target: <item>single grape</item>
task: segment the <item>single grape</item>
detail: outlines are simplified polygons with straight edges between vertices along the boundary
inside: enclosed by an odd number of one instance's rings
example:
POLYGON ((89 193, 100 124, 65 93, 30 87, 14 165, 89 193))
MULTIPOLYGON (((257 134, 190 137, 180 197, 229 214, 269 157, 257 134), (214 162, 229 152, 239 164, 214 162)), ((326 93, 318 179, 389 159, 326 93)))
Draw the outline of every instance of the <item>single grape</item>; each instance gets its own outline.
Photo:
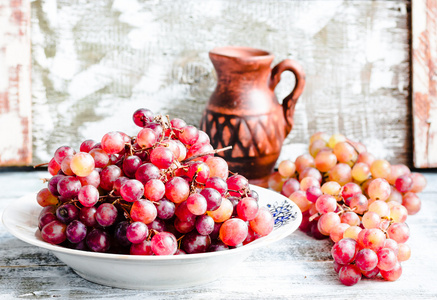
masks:
POLYGON ((80 146, 79 151, 81 152, 85 152, 89 153, 93 147, 97 145, 97 142, 95 140, 89 139, 84 141, 83 141, 80 146))
POLYGON ((109 250, 110 246, 110 236, 104 231, 100 229, 95 228, 87 235, 86 239, 86 243, 90 250, 91 250, 95 252, 106 252, 109 250))
POLYGON ((153 251, 152 250, 151 241, 145 240, 139 243, 132 244, 130 248, 130 254, 133 255, 154 255, 153 251))
POLYGON ((55 205, 58 203, 58 199, 52 194, 48 188, 43 188, 43 189, 39 191, 36 198, 39 205, 43 207, 55 205))
POLYGON ((54 176, 58 173, 61 168, 61 165, 58 163, 56 161, 53 157, 49 162, 48 165, 48 170, 51 175, 54 176))
POLYGON ((325 235, 329 235, 332 229, 339 224, 340 224, 340 218, 336 213, 332 212, 328 212, 328 213, 322 215, 318 221, 318 228, 321 233, 325 235))
POLYGON ((395 240, 398 243, 405 243, 408 239, 410 235, 410 231, 408 225, 405 223, 394 223, 389 226, 387 230, 387 234, 388 238, 395 240))
POLYGON ((369 271, 375 269, 376 266, 377 268, 378 260, 378 256, 374 251, 370 249, 365 248, 358 251, 356 256, 355 259, 355 265, 359 267, 361 271, 369 271))
POLYGON ((66 230, 66 235, 68 240, 73 243, 78 243, 85 239, 85 238, 87 234, 87 227, 81 222, 77 220, 74 220, 68 224, 66 230))
POLYGON ((370 168, 371 173, 374 178, 387 178, 390 176, 391 170, 391 166, 389 162, 383 159, 380 159, 373 161, 372 164, 371 163, 370 168))
POLYGON ((410 192, 417 193, 418 193, 422 192, 425 187, 427 183, 427 181, 424 175, 421 174, 416 172, 412 172, 411 175, 410 175, 413 181, 413 185, 410 190, 410 192))
POLYGON ((307 200, 305 191, 299 190, 290 195, 288 198, 294 203, 298 206, 301 211, 302 212, 304 212, 310 209, 312 203, 311 202, 307 200))
POLYGON ((148 123, 153 121, 154 116, 152 112, 148 109, 144 108, 140 108, 133 113, 133 120, 136 126, 143 127, 147 125, 148 123))
MULTIPOLYGON (((237 205, 236 210, 237 208, 237 213, 239 218, 245 221, 249 221, 253 219, 257 216, 259 208, 258 202, 253 198, 249 197, 244 197, 246 198, 241 199, 237 205)), ((219 222, 223 222, 224 220, 223 221, 219 221, 219 222)))
POLYGON ((154 165, 151 163, 143 163, 137 170, 135 174, 135 179, 139 180, 144 186, 149 180, 153 179, 157 179, 160 178, 160 172, 158 168, 154 165))
POLYGON ((106 167, 100 172, 100 187, 107 191, 111 191, 113 187, 115 180, 121 176, 122 175, 122 171, 121 170, 118 166, 114 165, 110 165, 106 167))
MULTIPOLYGON (((188 198, 190 191, 190 187, 187 181, 180 177, 172 177, 165 185, 165 194, 166 198, 175 203, 180 203, 184 201, 188 198)), ((216 192, 220 195, 217 191, 216 192)), ((221 200, 221 195, 220 198, 221 200)))
POLYGON ((166 232, 160 232, 156 234, 152 238, 151 242, 151 246, 152 250, 155 255, 172 255, 176 252, 177 248, 177 242, 176 238, 172 233, 166 232))
POLYGON ((280 162, 278 166, 278 171, 281 176, 286 178, 290 177, 295 174, 296 168, 296 167, 294 163, 290 160, 284 160, 280 162))
POLYGON ((98 202, 99 198, 99 192, 96 187, 95 187, 91 185, 86 185, 81 188, 78 194, 78 199, 81 204, 86 207, 91 207, 95 205, 98 202))
POLYGON ((402 243, 398 244, 398 251, 397 258, 399 262, 405 261, 409 259, 411 255, 411 251, 410 247, 406 244, 405 243, 402 243))
POLYGON ((379 228, 379 227, 381 223, 381 218, 376 212, 368 211, 363 215, 362 219, 362 223, 364 228, 368 229, 375 228, 379 228))
POLYGON ((313 186, 311 187, 309 187, 306 191, 306 197, 310 202, 315 203, 318 198, 323 194, 321 190, 321 188, 313 186))
POLYGON ((157 217, 159 217, 161 219, 165 220, 169 219, 173 217, 175 212, 175 204, 167 199, 163 198, 158 202, 160 203, 156 206, 157 212, 157 217))
POLYGON ((301 182, 304 178, 308 177, 312 177, 316 179, 319 183, 319 185, 322 181, 322 175, 320 172, 320 171, 313 167, 307 167, 299 173, 299 179, 301 182))
POLYGON ((208 235, 212 233, 214 229, 214 225, 215 223, 213 219, 213 218, 208 215, 202 215, 197 218, 195 222, 195 226, 198 233, 202 235, 208 235))
POLYGON ((407 192, 402 198, 402 204, 407 210, 409 215, 413 215, 420 211, 421 207, 421 201, 419 197, 414 193, 412 192, 407 192))
POLYGON ((225 180, 220 177, 211 177, 206 180, 205 185, 206 188, 211 188, 215 189, 220 193, 222 197, 225 196, 228 190, 227 184, 225 180))
POLYGON ((265 207, 260 207, 257 215, 253 220, 249 221, 250 228, 256 233, 260 235, 261 236, 266 236, 272 232, 274 227, 275 221, 270 211, 265 207))
POLYGON ((68 146, 61 146, 55 151, 54 156, 55 161, 56 161, 60 166, 65 157, 74 155, 75 153, 74 149, 68 146))
POLYGON ((340 223, 332 229, 329 235, 331 239, 333 242, 337 242, 344 238, 343 237, 343 236, 346 229, 350 227, 350 225, 345 223, 340 223))
POLYGON ((388 271, 380 270, 380 273, 385 280, 390 281, 394 281, 398 279, 401 276, 402 272, 402 268, 400 263, 398 261, 395 265, 395 267, 388 271))
POLYGON ((321 195, 316 201, 315 205, 318 212, 322 214, 325 214, 329 212, 333 212, 335 211, 337 207, 337 203, 336 199, 332 196, 324 194, 325 195, 321 195))
POLYGON ((347 140, 345 136, 341 134, 334 134, 330 136, 328 142, 328 146, 332 149, 334 149, 335 145, 340 142, 345 142, 347 140))
POLYGON ((210 188, 205 188, 199 193, 206 199, 207 203, 207 210, 209 211, 213 211, 219 208, 221 204, 222 200, 222 197, 218 191, 214 189, 210 188))
POLYGON ((281 191, 281 194, 287 197, 289 197, 291 194, 300 189, 300 185, 299 181, 294 178, 289 178, 283 183, 281 191))
POLYGON ((184 221, 195 220, 196 216, 197 215, 192 214, 188 208, 187 206, 187 202, 185 201, 181 203, 176 207, 175 214, 181 221, 184 221))
POLYGON ((80 152, 72 156, 70 163, 71 170, 78 176, 82 177, 86 177, 87 176, 93 171, 95 167, 95 163, 93 157, 88 153, 84 152, 80 152))
POLYGON ((377 178, 373 180, 369 183, 368 189, 368 193, 369 197, 373 200, 377 200, 386 201, 389 197, 391 193, 391 189, 389 184, 386 179, 381 178, 377 178))
POLYGON ((342 239, 336 243, 335 244, 332 248, 331 250, 331 254, 336 262, 343 265, 351 263, 354 260, 358 250, 357 243, 355 240, 346 238, 347 239, 342 239))
POLYGON ((362 230, 363 229, 358 226, 350 226, 345 230, 343 234, 343 238, 351 238, 357 241, 359 233, 362 231, 362 230))
POLYGON ((49 205, 51 206, 47 206, 42 209, 38 217, 38 227, 41 231, 44 226, 52 221, 57 220, 56 215, 56 207, 53 205, 49 205))
POLYGON ((310 167, 315 167, 315 159, 309 154, 303 154, 299 156, 298 156, 295 161, 296 171, 300 174, 305 168, 310 167))
POLYGON ((394 268, 398 262, 397 257, 397 256, 393 250, 388 248, 381 248, 383 249, 379 250, 377 254, 378 258, 378 265, 377 265, 381 272, 382 271, 388 271, 394 268))
POLYGON ((121 185, 120 190, 120 194, 124 200, 128 201, 129 202, 133 202, 139 200, 144 194, 144 185, 139 181, 135 179, 131 179, 127 180, 121 185))
POLYGON ((145 240, 149 233, 147 225, 141 222, 134 222, 130 224, 129 224, 126 229, 126 237, 130 242, 135 244, 143 242, 145 240))
POLYGON ((323 150, 318 152, 314 159, 315 163, 315 167, 321 172, 327 172, 331 170, 337 163, 337 158, 335 154, 330 150, 323 150))
POLYGON ((134 202, 132 205, 130 212, 131 217, 133 221, 140 221, 146 224, 146 225, 152 222, 157 216, 157 211, 156 207, 153 203, 148 200, 141 199, 134 202))
POLYGON ((361 222, 360 218, 355 212, 350 211, 343 213, 340 218, 341 222, 341 223, 345 223, 351 226, 359 226, 361 222))
POLYGON ((186 126, 182 128, 178 135, 179 140, 186 145, 188 145, 189 146, 194 144, 197 140, 199 136, 199 131, 196 127, 189 125, 186 126))
POLYGON ((116 208, 113 204, 109 203, 102 203, 97 209, 95 216, 97 223, 104 227, 111 226, 116 220, 118 213, 117 209, 116 208))
POLYGON ((108 154, 114 154, 118 153, 123 150, 125 146, 125 142, 122 134, 118 132, 109 132, 104 135, 101 141, 101 146, 104 151, 108 154))
POLYGON ((228 165, 226 161, 222 158, 220 157, 208 157, 205 162, 208 166, 210 170, 210 177, 219 177, 223 179, 224 180, 226 180, 228 176, 228 165))
POLYGON ((301 190, 306 192, 310 187, 316 187, 320 188, 320 184, 319 180, 313 177, 304 177, 300 182, 300 188, 301 190))
MULTIPOLYGON (((224 243, 229 246, 236 246, 241 243, 246 239, 248 232, 248 227, 246 223, 242 220, 237 218, 233 218, 226 221, 221 225, 219 233, 220 240, 224 243)), ((258 231, 252 226, 251 227, 256 232, 258 231)), ((250 221, 254 223, 254 220, 250 221)))
POLYGON ((96 218, 95 217, 97 209, 93 206, 94 207, 84 207, 80 209, 79 216, 79 220, 84 224, 89 227, 95 227, 97 224, 96 218))
POLYGON ((339 272, 339 278, 341 282, 342 283, 347 286, 351 286, 357 283, 361 280, 362 274, 360 270, 356 265, 351 265, 351 264, 342 267, 339 272))
POLYGON ((187 253, 203 253, 207 251, 211 243, 211 239, 209 235, 205 235, 197 234, 199 233, 193 231, 193 232, 188 233, 182 240, 182 247, 186 252, 187 253))
MULTIPOLYGON (((226 198, 222 198, 220 206, 216 209, 212 211, 207 212, 209 216, 213 218, 214 221, 220 223, 230 219, 233 213, 233 205, 230 200, 226 198)), ((256 205, 258 205, 257 202, 256 205)))
POLYGON ((197 215, 203 215, 207 210, 207 202, 205 198, 201 194, 197 193, 193 193, 188 197, 186 201, 187 203, 187 207, 192 214, 197 215))
POLYGON ((85 177, 77 177, 81 183, 82 186, 91 185, 97 188, 99 187, 100 183, 100 175, 99 171, 102 171, 99 169, 94 169, 90 174, 85 177))
POLYGON ((366 180, 371 176, 370 167, 366 163, 362 162, 357 162, 352 168, 351 172, 352 178, 356 181, 360 183, 365 181, 366 180))
POLYGON ((210 170, 208 166, 208 165, 203 162, 199 161, 193 161, 195 162, 190 162, 188 165, 188 169, 187 176, 192 180, 195 178, 196 181, 200 183, 205 184, 206 182, 210 176, 210 170))
POLYGON ((57 186, 57 190, 59 195, 66 199, 71 199, 77 197, 78 194, 81 188, 81 185, 80 180, 73 176, 64 176, 58 181, 57 186))
POLYGON ((338 183, 343 186, 344 185, 349 182, 352 181, 351 168, 350 166, 344 163, 339 163, 330 170, 329 173, 328 177, 330 181, 334 181, 338 183))
POLYGON ((43 240, 49 243, 54 244, 59 244, 63 242, 67 239, 66 232, 67 225, 57 220, 53 220, 44 226, 41 231, 41 236, 43 240))
POLYGON ((228 178, 227 181, 228 189, 231 196, 239 196, 245 191, 249 189, 249 182, 244 176, 237 174, 228 178))
POLYGON ((79 209, 71 203, 67 203, 62 205, 57 208, 56 212, 56 216, 60 222, 67 224, 70 223, 70 222, 79 218, 79 209))

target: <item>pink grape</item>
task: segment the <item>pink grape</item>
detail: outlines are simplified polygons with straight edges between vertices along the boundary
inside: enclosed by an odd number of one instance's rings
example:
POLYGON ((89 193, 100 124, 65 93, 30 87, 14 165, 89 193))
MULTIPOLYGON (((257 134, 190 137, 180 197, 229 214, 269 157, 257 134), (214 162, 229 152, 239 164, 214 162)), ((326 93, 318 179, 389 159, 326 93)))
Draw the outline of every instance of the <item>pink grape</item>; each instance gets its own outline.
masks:
POLYGON ((100 177, 99 170, 101 169, 94 169, 90 174, 84 177, 77 177, 81 183, 82 186, 89 185, 91 185, 97 188, 99 187, 100 183, 100 177))
POLYGON ((148 109, 144 108, 140 108, 133 113, 133 120, 136 125, 140 127, 143 127, 147 125, 147 123, 152 122, 154 117, 152 111, 151 111, 148 109))
POLYGON ((374 278, 378 275, 380 271, 378 267, 375 267, 374 269, 367 271, 362 271, 362 273, 365 277, 370 279, 374 278))
POLYGON ((228 190, 227 184, 225 180, 220 177, 209 177, 205 183, 205 187, 208 188, 213 188, 217 190, 221 195, 221 196, 225 196, 228 190))
POLYGON ((378 256, 374 251, 370 249, 365 248, 358 251, 356 256, 355 259, 355 264, 359 267, 361 271, 370 271, 374 269, 377 267, 378 261, 378 256))
POLYGON ((109 203, 102 203, 97 209, 95 216, 97 223, 104 227, 110 226, 113 225, 116 220, 118 213, 117 209, 116 208, 113 204, 109 203))
POLYGON ((411 192, 407 192, 402 198, 402 204, 407 210, 409 215, 413 215, 420 211, 421 207, 421 201, 418 196, 415 193, 411 192))
POLYGON ((253 198, 249 197, 244 197, 246 198, 241 199, 237 205, 236 210, 237 208, 237 213, 239 218, 245 221, 249 221, 254 219, 257 215, 259 210, 259 206, 257 201, 253 198))
POLYGON ((341 282, 342 283, 347 286, 351 286, 357 283, 361 280, 362 274, 359 268, 355 265, 346 265, 341 268, 339 272, 339 278, 341 282))
MULTIPOLYGON (((219 237, 226 245, 231 246, 236 246, 241 243, 246 239, 248 232, 248 227, 246 223, 242 220, 237 218, 233 218, 228 220, 224 222, 220 228, 219 237)), ((257 231, 251 226, 255 232, 257 231)))
POLYGON ((140 199, 144 194, 144 185, 139 181, 135 179, 131 179, 127 180, 121 185, 120 190, 120 194, 124 200, 125 200, 129 202, 133 202, 140 199))
POLYGON ((172 233, 166 232, 159 232, 153 236, 151 242, 151 246, 152 250, 155 255, 172 255, 176 252, 177 248, 177 242, 176 238, 172 233))
POLYGON ((187 207, 193 215, 203 215, 207 210, 207 202, 205 198, 205 197, 198 193, 193 193, 188 197, 186 201, 187 203, 187 207))
POLYGON ((236 174, 228 178, 227 181, 229 192, 231 196, 239 196, 242 194, 239 194, 249 188, 249 183, 247 179, 244 176, 236 174))
POLYGON ((151 241, 145 240, 141 241, 143 242, 132 244, 130 248, 130 254, 133 255, 154 255, 151 244, 151 241))
POLYGON ((53 176, 57 174, 61 168, 60 164, 56 162, 57 161, 53 158, 49 161, 48 165, 48 169, 49 173, 53 176))
POLYGON ((65 157, 74 155, 75 153, 74 149, 68 146, 61 146, 55 151, 54 156, 55 161, 56 161, 60 166, 65 157))
POLYGON ((80 190, 78 195, 78 199, 81 204, 86 207, 91 207, 95 205, 98 202, 99 198, 99 193, 96 187, 95 187, 91 185, 84 185, 80 190))
POLYGON ((48 206, 55 205, 58 203, 58 198, 53 195, 52 194, 48 188, 44 188, 38 192, 37 197, 37 201, 40 206, 44 207, 48 206))
POLYGON ((299 181, 294 178, 290 178, 283 183, 282 187, 281 194, 287 197, 289 197, 291 194, 300 189, 300 185, 299 181))
POLYGON ((114 154, 118 153, 123 150, 125 146, 125 142, 123 138, 123 135, 118 132, 109 132, 104 135, 101 141, 101 146, 104 151, 108 154, 114 154))
POLYGON ((97 223, 95 216, 97 211, 96 207, 92 206, 93 207, 84 207, 80 209, 79 216, 79 220, 84 224, 89 227, 94 227, 98 224, 97 223))
POLYGON ((190 254, 195 253, 203 253, 207 251, 211 243, 211 239, 209 235, 201 235, 194 231, 193 231, 185 235, 185 236, 182 240, 182 247, 186 252, 190 254))
POLYGON ((233 205, 230 200, 226 198, 222 198, 220 205, 218 208, 212 211, 208 211, 207 214, 212 217, 215 222, 219 223, 223 222, 227 220, 232 217, 233 211, 233 205))
POLYGON ((94 140, 90 139, 83 141, 80 146, 79 151, 81 152, 85 152, 89 153, 97 144, 98 143, 94 140))
POLYGON ((328 195, 322 195, 317 199, 315 204, 316 206, 317 211, 322 214, 325 214, 329 212, 333 212, 335 211, 337 207, 337 203, 336 199, 332 196, 328 195))
POLYGON ((142 163, 141 159, 137 156, 136 155, 133 155, 126 157, 123 162, 122 168, 125 175, 130 178, 135 178, 135 176, 136 172, 141 165, 142 163))
POLYGON ((410 191, 413 186, 413 179, 408 175, 402 175, 396 179, 395 186, 398 191, 402 193, 406 193, 406 192, 410 191))
POLYGON ((166 169, 170 167, 173 162, 174 157, 173 156, 173 152, 172 154, 171 150, 166 147, 158 147, 154 149, 153 149, 150 154, 150 160, 154 165, 160 169, 166 169))
POLYGON ((100 172, 100 187, 107 191, 108 191, 112 190, 114 182, 118 178, 122 175, 122 171, 121 170, 118 166, 114 165, 110 165, 106 167, 100 172))
POLYGON ((250 226, 253 231, 261 236, 266 236, 272 232, 274 227, 275 222, 273 217, 270 211, 265 207, 260 207, 257 216, 252 220, 248 222, 250 226))
POLYGON ((189 125, 183 127, 178 135, 179 140, 186 145, 193 145, 197 140, 199 136, 199 132, 197 128, 193 126, 189 125))
POLYGON ((410 235, 410 231, 408 225, 405 223, 394 223, 389 226, 387 230, 387 234, 389 238, 394 240, 398 243, 405 243, 408 239, 410 235))
POLYGON ((126 232, 126 237, 130 242, 135 244, 143 242, 145 240, 149 233, 147 225, 141 222, 133 222, 127 227, 126 232))
POLYGON ((380 273, 385 280, 390 281, 394 281, 398 279, 401 276, 402 272, 402 268, 400 263, 398 261, 395 265, 395 267, 388 271, 380 270, 380 273))
POLYGON ((165 186, 163 182, 161 180, 157 179, 150 179, 144 186, 144 194, 145 198, 155 202, 158 201, 164 197, 165 193, 165 186))
POLYGON ((166 198, 175 203, 180 203, 184 201, 188 198, 190 192, 190 188, 188 182, 182 178, 180 177, 174 177, 168 181, 165 185, 165 190, 166 188, 165 194, 166 198))
POLYGON ((85 152, 79 152, 73 156, 70 162, 70 166, 72 170, 77 176, 84 177, 88 176, 94 169, 95 165, 95 163, 93 157, 89 154, 85 152))
POLYGON ((108 234, 104 231, 100 229, 95 228, 87 235, 86 239, 86 243, 87 245, 92 251, 97 252, 106 252, 109 250, 110 246, 110 238, 108 234))
POLYGON ((226 161, 223 158, 219 157, 212 157, 212 156, 207 158, 205 162, 208 166, 210 170, 210 177, 214 177, 216 176, 226 180, 228 176, 228 165, 226 161))
POLYGON ((140 147, 145 148, 151 148, 158 140, 158 138, 154 130, 153 130, 149 128, 143 128, 142 130, 138 132, 136 141, 140 147))
POLYGON ((158 179, 160 176, 160 172, 159 170, 154 164, 150 163, 143 163, 137 170, 135 174, 135 179, 139 180, 141 182, 145 185, 149 180, 154 179, 158 179))
POLYGON ((382 248, 382 249, 378 251, 377 256, 378 254, 378 268, 383 271, 388 271, 394 268, 398 262, 397 260, 397 256, 393 250, 388 248, 382 248))
POLYGON ((167 199, 164 198, 160 200, 158 205, 156 206, 157 212, 157 217, 163 220, 165 220, 169 219, 173 217, 175 213, 175 204, 167 199))
POLYGON ((157 210, 154 204, 147 200, 142 199, 134 202, 132 205, 130 212, 131 217, 133 221, 140 221, 146 224, 146 225, 152 222, 157 216, 157 210))
POLYGON ((354 260, 358 250, 356 241, 352 239, 346 238, 347 239, 342 239, 336 243, 335 244, 331 249, 331 253, 334 259, 337 263, 345 265, 350 263, 354 260))
POLYGON ((54 244, 59 244, 63 242, 67 239, 66 232, 67 225, 57 220, 53 220, 53 221, 47 224, 42 228, 41 232, 41 236, 43 240, 49 243, 54 244))

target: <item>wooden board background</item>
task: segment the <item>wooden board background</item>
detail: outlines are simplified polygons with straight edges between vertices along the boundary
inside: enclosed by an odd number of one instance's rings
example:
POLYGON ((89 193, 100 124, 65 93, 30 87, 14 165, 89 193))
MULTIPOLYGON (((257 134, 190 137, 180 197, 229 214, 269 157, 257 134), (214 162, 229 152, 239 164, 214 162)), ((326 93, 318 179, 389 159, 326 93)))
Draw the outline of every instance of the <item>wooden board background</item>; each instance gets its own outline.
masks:
POLYGON ((412 25, 413 33, 412 47, 413 81, 412 87, 413 93, 413 117, 414 139, 414 166, 422 168, 437 167, 437 71, 437 1, 431 0, 414 0, 413 5, 412 25))
POLYGON ((30 43, 30 3, 25 0, 6 1, 2 0, 0 2, 0 165, 27 165, 31 163, 32 159, 31 111, 31 83, 30 64, 31 60, 30 43))
MULTIPOLYGON (((215 86, 215 74, 207 52, 217 46, 232 45, 251 46, 271 51, 276 55, 275 64, 286 58, 297 59, 303 66, 307 75, 307 86, 296 108, 294 129, 286 141, 282 157, 292 158, 304 151, 310 135, 316 131, 341 132, 354 139, 363 141, 372 152, 393 162, 411 163, 412 152, 411 113, 409 98, 410 80, 410 32, 409 28, 410 0, 386 1, 333 0, 329 1, 235 1, 231 0, 143 1, 132 0, 126 1, 32 0, 32 64, 33 68, 32 95, 34 164, 48 161, 57 147, 66 143, 77 148, 82 140, 89 138, 99 139, 108 131, 121 130, 134 135, 137 131, 131 120, 132 111, 140 107, 149 107, 155 112, 186 119, 189 123, 198 124, 205 104, 215 86)), ((289 93, 294 79, 290 74, 284 74, 276 92, 280 99, 289 93)))

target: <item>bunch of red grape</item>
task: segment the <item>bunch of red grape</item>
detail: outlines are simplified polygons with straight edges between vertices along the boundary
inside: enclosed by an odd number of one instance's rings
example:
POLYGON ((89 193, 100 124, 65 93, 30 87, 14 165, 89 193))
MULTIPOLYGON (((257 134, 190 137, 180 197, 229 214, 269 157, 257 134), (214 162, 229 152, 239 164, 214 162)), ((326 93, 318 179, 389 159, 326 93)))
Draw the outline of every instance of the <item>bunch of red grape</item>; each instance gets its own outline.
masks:
POLYGON ((258 193, 251 190, 247 178, 237 174, 228 177, 229 171, 225 160, 214 156, 220 149, 214 150, 206 133, 177 118, 173 119, 153 114, 149 109, 138 109, 133 116, 134 123, 142 128, 134 138, 122 132, 110 132, 104 135, 100 142, 89 140, 83 141, 77 154, 69 145, 58 148, 48 165, 48 170, 53 177, 48 180, 48 187, 41 190, 37 195, 37 201, 43 208, 39 216, 38 223, 42 238, 47 242, 81 250, 139 255, 167 255, 221 251, 245 245, 260 237, 268 235, 273 229, 274 223, 273 216, 267 208, 258 206, 258 193))
POLYGON ((411 253, 409 246, 405 244, 410 234, 408 226, 405 222, 408 215, 416 214, 420 210, 421 202, 417 194, 426 187, 426 178, 419 173, 411 172, 406 165, 392 165, 384 159, 376 159, 363 144, 348 140, 344 135, 338 134, 330 136, 325 133, 319 132, 311 136, 308 154, 299 155, 295 161, 285 160, 279 163, 277 172, 273 173, 269 180, 269 187, 286 196, 299 206, 303 214, 303 220, 299 229, 318 239, 329 238, 335 243, 331 251, 334 261, 334 268, 343 284, 348 285, 356 284, 362 277, 373 278, 379 274, 388 281, 398 280, 402 272, 401 262, 408 260, 411 253))

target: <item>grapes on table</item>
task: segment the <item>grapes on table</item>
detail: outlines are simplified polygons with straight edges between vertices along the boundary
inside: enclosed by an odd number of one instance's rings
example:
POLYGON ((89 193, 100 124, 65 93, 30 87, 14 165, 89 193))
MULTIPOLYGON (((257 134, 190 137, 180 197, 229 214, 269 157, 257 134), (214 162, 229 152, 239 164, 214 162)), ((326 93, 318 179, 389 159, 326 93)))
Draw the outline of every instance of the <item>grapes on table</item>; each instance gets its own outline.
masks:
MULTIPOLYGON (((259 206, 257 193, 250 188, 247 178, 229 172, 227 162, 222 158, 214 155, 218 150, 212 148, 209 138, 205 133, 177 118, 171 120, 160 115, 154 115, 149 109, 141 108, 133 113, 133 122, 141 128, 137 134, 132 136, 116 131, 106 133, 100 141, 85 140, 77 153, 71 146, 60 146, 48 164, 48 171, 53 177, 48 180, 48 185, 37 194, 37 201, 43 208, 39 216, 38 223, 42 238, 46 242, 80 250, 136 255, 178 255, 229 250, 251 242, 273 231, 274 219, 268 208, 259 206)), ((285 175, 296 172, 292 163, 281 168, 285 175)), ((320 172, 315 170, 307 170, 308 174, 320 172)), ((407 251, 403 251, 401 257, 407 257, 407 251)), ((300 184, 296 181, 294 188, 298 189, 300 184)), ((306 185, 312 185, 311 179, 306 185)))
POLYGON ((339 280, 345 285, 353 285, 359 282, 363 276, 369 278, 381 277, 389 281, 397 280, 402 274, 401 262, 407 261, 412 253, 407 243, 410 235, 409 227, 405 222, 408 216, 416 214, 421 209, 421 202, 418 195, 426 186, 426 179, 422 174, 413 172, 404 164, 391 164, 387 160, 375 157, 363 144, 352 141, 342 134, 329 135, 321 131, 311 135, 308 153, 298 156, 295 161, 287 160, 279 162, 278 171, 271 175, 268 182, 270 188, 286 196, 302 210, 303 220, 299 228, 316 239, 330 238, 334 244, 331 253, 334 260, 334 269, 339 275, 339 280))

